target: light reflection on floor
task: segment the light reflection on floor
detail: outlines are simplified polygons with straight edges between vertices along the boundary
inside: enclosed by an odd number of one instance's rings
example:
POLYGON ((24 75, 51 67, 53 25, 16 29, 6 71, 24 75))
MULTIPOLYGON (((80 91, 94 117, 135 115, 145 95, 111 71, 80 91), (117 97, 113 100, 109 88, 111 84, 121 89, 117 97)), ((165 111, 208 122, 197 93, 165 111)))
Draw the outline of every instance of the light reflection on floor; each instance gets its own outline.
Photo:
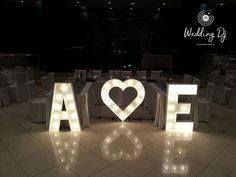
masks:
POLYGON ((109 159, 112 160, 116 160, 120 159, 131 160, 136 158, 139 157, 142 152, 142 144, 139 138, 124 124, 121 124, 116 128, 109 134, 106 137, 103 141, 101 145, 101 151, 104 157, 109 159), (122 148, 117 152, 112 152, 110 149, 112 142, 116 140, 121 134, 125 135, 125 137, 131 141, 134 146, 133 151, 130 153, 129 151, 125 150, 122 148))
MULTIPOLYGON (((78 150, 79 148, 80 132, 70 132, 68 138, 63 138, 61 133, 59 132, 49 132, 53 149, 55 154, 57 158, 58 165, 65 162, 73 162, 77 157, 78 150)), ((69 169, 66 165, 65 168, 67 170, 69 169)))
MULTIPOLYGON (((101 143, 100 149, 102 154, 104 158, 112 161, 116 161, 121 159, 124 160, 129 160, 131 161, 138 158, 142 153, 143 147, 142 143, 140 139, 130 127, 125 123, 117 123, 117 125, 113 126, 113 130, 109 133, 105 137, 101 143), (123 138, 127 138, 132 144, 132 151, 126 149, 122 147, 119 149, 114 150, 111 148, 112 144, 122 135, 124 135, 123 138)), ((188 162, 183 158, 186 153, 186 149, 182 149, 181 147, 178 147, 178 142, 187 141, 191 142, 192 138, 192 132, 165 132, 164 141, 163 152, 163 159, 164 161, 162 171, 163 174, 172 174, 172 172, 179 175, 186 175, 188 172, 188 162), (175 152, 173 151, 177 151, 177 156, 171 158, 175 152)), ((58 165, 65 162, 70 163, 70 168, 73 169, 73 162, 77 157, 78 154, 77 151, 80 145, 80 132, 69 132, 67 138, 63 138, 63 134, 59 132, 51 132, 50 135, 52 146, 55 154, 58 158, 58 165)), ((69 168, 68 166, 64 166, 67 171, 69 168)))
POLYGON ((192 132, 167 132, 167 136, 165 136, 164 147, 164 151, 163 158, 165 161, 163 165, 164 166, 163 171, 163 173, 172 173, 169 171, 172 171, 177 174, 182 175, 187 174, 188 172, 188 163, 183 158, 179 158, 179 156, 175 156, 175 157, 170 159, 171 155, 175 149, 177 149, 177 153, 182 157, 185 156, 186 152, 186 149, 178 148, 176 142, 181 141, 191 141, 192 139, 192 132))
POLYGON ((236 156, 235 152, 236 148, 236 126, 235 110, 229 109, 223 106, 212 104, 211 120, 209 124, 199 123, 199 129, 191 134, 185 134, 180 132, 168 133, 163 130, 153 126, 153 121, 146 121, 132 120, 128 119, 124 122, 108 119, 91 119, 91 126, 78 133, 74 133, 66 131, 55 133, 49 133, 44 124, 37 124, 29 122, 28 108, 27 103, 20 103, 5 107, 0 109, 0 176, 14 177, 18 175, 24 177, 28 176, 45 177, 59 176, 80 177, 90 176, 105 177, 137 177, 176 176, 193 176, 206 177, 210 176, 219 177, 236 177, 236 165, 235 167, 236 156))

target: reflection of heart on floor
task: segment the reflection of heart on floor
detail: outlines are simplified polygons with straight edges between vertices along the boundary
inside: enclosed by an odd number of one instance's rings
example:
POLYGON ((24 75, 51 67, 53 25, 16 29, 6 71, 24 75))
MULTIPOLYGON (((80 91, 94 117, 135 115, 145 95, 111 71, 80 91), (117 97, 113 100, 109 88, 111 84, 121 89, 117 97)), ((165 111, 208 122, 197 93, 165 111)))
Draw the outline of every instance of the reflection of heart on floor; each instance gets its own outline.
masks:
POLYGON ((133 134, 133 133, 129 128, 124 125, 121 125, 113 131, 110 135, 105 138, 101 146, 101 151, 104 156, 105 157, 111 160, 118 160, 122 158, 123 159, 127 160, 131 160, 136 158, 139 157, 142 151, 142 144, 139 138, 133 134), (126 151, 128 150, 122 149, 122 148, 117 151, 119 152, 111 152, 111 148, 110 150, 112 143, 122 134, 126 136, 131 142, 134 146, 134 150, 131 152, 126 151))
POLYGON ((115 79, 110 79, 112 80, 108 80, 103 86, 101 90, 101 97, 106 106, 107 106, 123 121, 133 112, 134 112, 137 107, 143 102, 145 95, 145 90, 142 84, 142 83, 137 80, 133 79, 129 79, 123 82, 121 80, 115 79), (133 101, 123 110, 110 98, 109 93, 112 88, 114 88, 117 87, 121 89, 123 92, 126 88, 130 87, 133 88, 137 91, 137 95, 133 101))

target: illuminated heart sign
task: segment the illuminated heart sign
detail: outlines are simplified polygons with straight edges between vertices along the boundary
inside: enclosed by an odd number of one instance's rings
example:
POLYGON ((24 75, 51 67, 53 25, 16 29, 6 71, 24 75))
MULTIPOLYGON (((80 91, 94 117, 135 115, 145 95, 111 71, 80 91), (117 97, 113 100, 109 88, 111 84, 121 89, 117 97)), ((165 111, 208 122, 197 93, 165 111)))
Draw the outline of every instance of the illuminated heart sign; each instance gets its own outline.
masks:
POLYGON ((140 104, 141 104, 144 99, 145 95, 145 90, 142 84, 142 83, 137 80, 133 79, 129 79, 123 82, 121 80, 115 79, 110 79, 112 80, 108 80, 103 86, 101 90, 101 97, 103 101, 123 122, 140 104), (130 87, 134 88, 137 92, 137 97, 123 110, 110 98, 109 93, 112 88, 115 88, 113 87, 117 87, 120 88, 123 92, 126 88, 130 87))

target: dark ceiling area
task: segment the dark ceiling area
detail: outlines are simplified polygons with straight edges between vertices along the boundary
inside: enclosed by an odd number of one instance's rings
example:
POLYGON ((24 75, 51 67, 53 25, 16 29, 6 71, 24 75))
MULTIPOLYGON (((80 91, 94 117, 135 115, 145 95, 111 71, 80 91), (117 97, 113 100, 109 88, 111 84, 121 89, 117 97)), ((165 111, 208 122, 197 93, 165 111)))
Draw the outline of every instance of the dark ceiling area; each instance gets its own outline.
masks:
POLYGON ((226 53, 236 48, 236 37, 234 33, 236 30, 235 22, 231 19, 236 16, 236 1, 232 0, 222 0, 217 1, 211 0, 164 0, 160 1, 152 0, 138 0, 134 1, 118 0, 109 1, 101 0, 5 0, 0 1, 0 19, 1 23, 0 34, 0 52, 5 53, 15 52, 24 53, 35 53, 40 54, 42 62, 42 68, 46 70, 65 70, 65 62, 69 71, 72 71, 75 67, 80 68, 118 68, 125 64, 129 63, 136 67, 139 67, 143 53, 160 54, 171 54, 174 58, 175 73, 182 72, 181 64, 186 63, 190 65, 189 70, 197 73, 201 64, 200 58, 206 54, 211 52, 220 53, 226 53), (215 17, 214 24, 209 29, 221 26, 227 30, 227 38, 224 44, 217 43, 213 46, 195 46, 196 40, 186 40, 183 36, 185 27, 190 27, 197 28, 199 25, 197 21, 197 16, 202 5, 206 6, 208 10, 211 10, 215 17), (53 68, 56 60, 57 67, 53 68))
MULTIPOLYGON (((54 1, 56 0, 50 0, 52 1, 47 1, 53 3, 55 7, 59 4, 63 3, 65 7, 70 8, 76 7, 79 6, 84 6, 87 8, 105 8, 111 3, 112 7, 114 8, 123 9, 128 8, 131 4, 133 1, 135 8, 140 9, 148 9, 163 8, 163 2, 165 5, 165 9, 171 9, 182 8, 184 3, 186 3, 182 0, 131 0, 110 0, 112 1, 106 0, 95 0, 97 1, 91 0, 60 0, 54 1)), ((206 2, 210 7, 214 8, 223 4, 223 6, 231 6, 236 5, 236 1, 234 0, 217 0, 219 1, 213 0, 199 0, 191 1, 192 0, 188 1, 193 4, 195 2, 199 3, 206 2)), ((2 3, 7 4, 24 4, 24 6, 34 6, 42 0, 2 0, 2 3)))

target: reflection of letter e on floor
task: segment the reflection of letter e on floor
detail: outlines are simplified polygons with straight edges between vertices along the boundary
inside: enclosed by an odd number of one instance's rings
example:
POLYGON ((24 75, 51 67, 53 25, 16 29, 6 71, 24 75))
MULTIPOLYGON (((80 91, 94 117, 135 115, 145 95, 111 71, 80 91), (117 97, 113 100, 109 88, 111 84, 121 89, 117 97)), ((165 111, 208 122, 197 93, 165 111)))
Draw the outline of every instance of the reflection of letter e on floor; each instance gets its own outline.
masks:
POLYGON ((167 101, 166 120, 166 131, 192 131, 193 129, 193 122, 178 122, 176 121, 177 117, 177 114, 189 114, 190 112, 191 104, 187 103, 178 103, 178 99, 179 95, 196 95, 197 93, 197 85, 193 85, 175 84, 170 84, 168 85, 167 96, 167 101))

